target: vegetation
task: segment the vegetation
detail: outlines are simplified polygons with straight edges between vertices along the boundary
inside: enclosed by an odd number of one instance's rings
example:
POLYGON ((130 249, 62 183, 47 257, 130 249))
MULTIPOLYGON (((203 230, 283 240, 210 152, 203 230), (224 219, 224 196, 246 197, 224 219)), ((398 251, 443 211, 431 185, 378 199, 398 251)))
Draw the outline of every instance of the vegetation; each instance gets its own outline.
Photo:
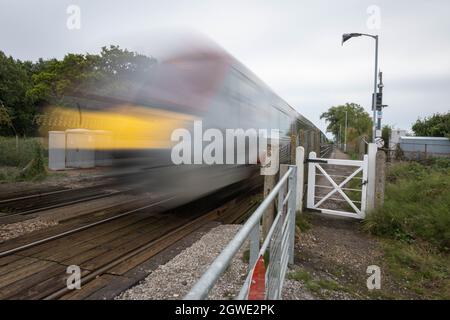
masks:
POLYGON ((442 114, 437 113, 430 117, 426 118, 422 120, 420 118, 413 124, 412 129, 417 136, 445 137, 450 138, 450 112, 446 112, 448 113, 442 114))
POLYGON ((17 140, 15 138, 7 137, 0 137, 0 181, 10 181, 33 180, 44 178, 47 174, 47 171, 45 165, 45 150, 37 138, 21 138, 17 140))
POLYGON ((303 269, 299 269, 288 274, 287 278, 292 280, 299 281, 303 282, 306 288, 310 291, 317 295, 326 297, 326 293, 322 290, 335 291, 345 291, 345 288, 337 283, 336 281, 329 279, 315 279, 307 270, 303 269))
POLYGON ((387 263, 390 273, 406 287, 413 292, 427 298, 450 298, 450 260, 449 256, 450 240, 450 180, 450 159, 430 159, 422 163, 413 162, 394 164, 388 171, 385 199, 384 205, 367 216, 364 227, 370 232, 381 237, 387 263))
POLYGON ((383 207, 368 215, 366 222, 366 228, 373 233, 379 235, 408 242, 424 241, 441 251, 448 252, 450 245, 450 159, 434 159, 425 164, 420 164, 416 162, 396 164, 389 171, 387 179, 385 203, 383 207))
POLYGON ((411 293, 418 295, 422 299, 450 299, 450 260, 447 254, 440 252, 436 252, 433 248, 422 243, 409 244, 405 242, 386 239, 382 243, 387 269, 394 280, 411 293))
POLYGON ((296 224, 299 230, 302 232, 309 230, 312 226, 311 224, 310 217, 307 215, 301 212, 297 212, 296 217, 296 224))
POLYGON ((347 142, 351 142, 356 141, 357 138, 363 135, 370 137, 371 135, 372 121, 369 114, 360 105, 353 103, 347 103, 344 105, 334 106, 330 108, 320 116, 320 119, 324 119, 328 122, 327 131, 331 133, 336 137, 338 137, 341 129, 341 134, 344 134, 346 111, 347 113, 347 142))
POLYGON ((8 57, 0 50, 0 135, 10 135, 18 133, 25 134, 30 134, 33 130, 30 126, 36 110, 36 108, 31 98, 27 95, 27 91, 32 88, 33 63, 29 62, 24 62, 8 57))
POLYGON ((95 88, 96 92, 107 94, 120 89, 127 90, 125 82, 133 76, 148 72, 156 62, 156 59, 122 49, 117 46, 103 47, 99 54, 67 54, 62 60, 52 59, 46 60, 40 59, 36 62, 27 61, 23 62, 7 56, 0 50, 0 135, 7 136, 12 135, 31 136, 35 134, 37 129, 37 118, 46 104, 60 105, 65 103, 65 98, 76 92, 82 91, 88 88, 95 88))
POLYGON ((389 148, 390 136, 391 136, 392 128, 392 127, 388 125, 384 125, 382 128, 382 138, 384 142, 384 146, 385 148, 389 148))

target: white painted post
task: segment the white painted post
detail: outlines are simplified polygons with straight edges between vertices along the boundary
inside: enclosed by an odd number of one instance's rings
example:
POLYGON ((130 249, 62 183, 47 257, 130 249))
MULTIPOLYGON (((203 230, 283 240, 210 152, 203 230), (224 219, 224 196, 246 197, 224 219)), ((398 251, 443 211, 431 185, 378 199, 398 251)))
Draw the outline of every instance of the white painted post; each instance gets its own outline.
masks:
POLYGON ((300 146, 296 148, 296 155, 297 177, 297 183, 296 204, 296 211, 301 212, 302 212, 303 200, 304 175, 304 155, 305 151, 303 147, 300 146))
POLYGON ((375 193, 376 161, 377 147, 375 143, 369 143, 368 146, 368 176, 367 193, 366 212, 371 210, 374 209, 375 201, 375 193))
MULTIPOLYGON (((315 195, 315 163, 311 162, 310 162, 308 166, 308 173, 307 200, 307 206, 308 208, 312 208, 314 207, 315 195)), ((309 159, 316 159, 316 153, 314 152, 310 152, 309 155, 309 159)))

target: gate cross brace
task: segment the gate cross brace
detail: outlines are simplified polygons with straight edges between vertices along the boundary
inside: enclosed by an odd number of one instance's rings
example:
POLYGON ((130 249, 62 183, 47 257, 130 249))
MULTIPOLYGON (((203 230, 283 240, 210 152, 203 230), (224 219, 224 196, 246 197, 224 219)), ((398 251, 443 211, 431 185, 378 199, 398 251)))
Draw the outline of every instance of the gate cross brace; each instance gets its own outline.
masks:
POLYGON ((355 211, 357 214, 361 214, 361 211, 356 207, 351 199, 340 189, 364 168, 360 167, 349 176, 342 182, 338 185, 334 182, 334 181, 320 165, 316 163, 315 165, 331 183, 335 189, 331 191, 323 198, 316 204, 314 206, 316 209, 319 206, 331 196, 336 192, 339 192, 355 211))

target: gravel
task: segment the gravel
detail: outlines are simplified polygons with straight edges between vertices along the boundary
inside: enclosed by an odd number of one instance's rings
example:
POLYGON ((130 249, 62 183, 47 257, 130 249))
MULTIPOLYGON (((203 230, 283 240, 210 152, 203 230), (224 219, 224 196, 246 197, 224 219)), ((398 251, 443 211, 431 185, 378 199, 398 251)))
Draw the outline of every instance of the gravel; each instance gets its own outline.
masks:
MULTIPOLYGON (((203 274, 209 266, 235 235, 242 225, 221 225, 211 230, 191 246, 176 256, 166 264, 160 266, 146 277, 143 281, 119 295, 116 299, 125 300, 168 299, 182 299, 196 282, 203 274)), ((247 264, 243 262, 242 256, 245 249, 241 249, 241 251, 237 254, 228 268, 216 284, 209 294, 208 299, 231 299, 237 295, 243 283, 247 273, 247 264)))
MULTIPOLYGON (((283 286, 282 295, 282 299, 285 300, 313 300, 318 299, 310 293, 306 288, 303 282, 289 279, 285 279, 283 286)), ((289 269, 287 273, 291 272, 289 269)))
POLYGON ((39 218, 35 218, 30 220, 19 222, 4 225, 0 225, 0 242, 1 242, 21 236, 21 235, 45 228, 59 224, 55 221, 45 221, 39 218))

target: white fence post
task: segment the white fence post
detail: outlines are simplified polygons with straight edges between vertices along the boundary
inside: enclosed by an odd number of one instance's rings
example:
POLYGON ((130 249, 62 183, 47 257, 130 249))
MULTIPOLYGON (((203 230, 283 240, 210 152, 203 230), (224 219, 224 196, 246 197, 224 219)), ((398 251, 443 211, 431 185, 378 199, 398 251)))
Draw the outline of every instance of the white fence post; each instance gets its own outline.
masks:
POLYGON ((377 147, 375 143, 369 143, 368 146, 368 176, 367 193, 366 212, 371 210, 374 209, 375 203, 375 191, 376 169, 376 161, 377 147))
MULTIPOLYGON (((307 197, 307 206, 308 208, 312 208, 314 207, 315 199, 315 163, 310 162, 308 166, 308 176, 307 197)), ((316 153, 314 152, 310 152, 309 155, 309 159, 316 159, 316 153)))
POLYGON ((297 183, 296 204, 296 211, 301 212, 302 212, 303 203, 303 199, 304 177, 304 154, 305 152, 303 147, 300 146, 296 148, 296 155, 297 177, 297 183))

